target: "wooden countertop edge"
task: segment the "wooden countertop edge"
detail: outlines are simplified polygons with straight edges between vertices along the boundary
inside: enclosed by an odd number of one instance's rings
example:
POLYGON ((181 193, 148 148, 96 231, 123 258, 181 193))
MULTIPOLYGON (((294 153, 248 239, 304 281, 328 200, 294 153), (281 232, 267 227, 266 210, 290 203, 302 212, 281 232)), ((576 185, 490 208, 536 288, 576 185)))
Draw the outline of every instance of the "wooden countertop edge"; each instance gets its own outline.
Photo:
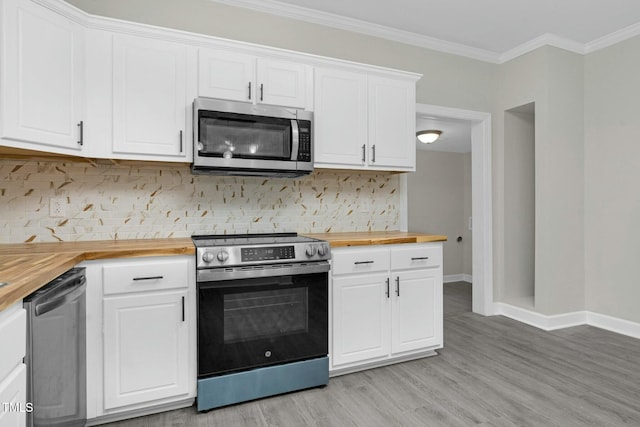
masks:
MULTIPOLYGON (((188 246, 179 242, 174 245, 164 246, 160 248, 137 248, 129 247, 125 248, 126 244, 122 244, 123 248, 110 248, 81 251, 62 250, 55 253, 55 259, 48 263, 37 272, 30 274, 27 268, 24 272, 24 277, 17 280, 8 280, 9 284, 5 287, 0 289, 0 311, 12 305, 16 302, 26 297, 65 272, 83 261, 110 259, 158 256, 191 255, 195 254, 195 250, 189 238, 188 246)), ((44 254, 44 252, 35 251, 36 255, 31 254, 5 255, 0 254, 0 258, 4 257, 18 259, 33 256, 38 257, 44 254)), ((0 277, 0 281, 7 280, 0 277)))
POLYGON ((316 238, 329 241, 331 248, 357 246, 397 244, 416 243, 443 242, 448 240, 447 236, 443 235, 422 234, 418 233, 388 232, 365 232, 361 233, 328 233, 324 234, 320 233, 308 234, 304 236, 316 238))

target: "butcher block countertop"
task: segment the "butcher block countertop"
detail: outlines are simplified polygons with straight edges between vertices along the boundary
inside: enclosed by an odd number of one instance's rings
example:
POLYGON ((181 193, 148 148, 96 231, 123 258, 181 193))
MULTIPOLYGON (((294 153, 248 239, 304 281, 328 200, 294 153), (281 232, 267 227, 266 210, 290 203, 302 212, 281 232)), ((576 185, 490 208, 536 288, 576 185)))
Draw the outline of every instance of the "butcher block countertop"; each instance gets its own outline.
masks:
MULTIPOLYGON (((0 288, 0 311, 24 298, 82 261, 103 259, 196 254, 191 238, 173 238, 171 239, 146 239, 40 243, 0 244, 0 281, 9 284, 0 288)), ((332 247, 431 242, 446 241, 447 236, 394 231, 383 232, 355 232, 303 234, 307 236, 329 241, 332 247)))
POLYGON ((384 231, 380 232, 349 232, 327 233, 303 234, 306 236, 328 241, 331 247, 339 247, 388 244, 414 243, 437 242, 446 241, 448 236, 422 233, 418 233, 395 231, 384 231))
POLYGON ((27 296, 79 263, 85 260, 155 256, 194 254, 195 250, 191 238, 176 238, 174 239, 150 239, 66 242, 10 244, 0 244, 0 281, 9 284, 0 288, 0 310, 4 309, 27 296))

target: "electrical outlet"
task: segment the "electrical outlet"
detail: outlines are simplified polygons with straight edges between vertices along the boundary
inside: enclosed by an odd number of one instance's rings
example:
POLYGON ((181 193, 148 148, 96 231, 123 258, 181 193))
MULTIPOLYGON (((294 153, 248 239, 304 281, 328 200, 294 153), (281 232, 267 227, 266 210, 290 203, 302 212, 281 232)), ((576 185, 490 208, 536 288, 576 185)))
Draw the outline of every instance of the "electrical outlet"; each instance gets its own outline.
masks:
POLYGON ((55 218, 60 218, 66 216, 66 198, 50 198, 50 217, 55 218))

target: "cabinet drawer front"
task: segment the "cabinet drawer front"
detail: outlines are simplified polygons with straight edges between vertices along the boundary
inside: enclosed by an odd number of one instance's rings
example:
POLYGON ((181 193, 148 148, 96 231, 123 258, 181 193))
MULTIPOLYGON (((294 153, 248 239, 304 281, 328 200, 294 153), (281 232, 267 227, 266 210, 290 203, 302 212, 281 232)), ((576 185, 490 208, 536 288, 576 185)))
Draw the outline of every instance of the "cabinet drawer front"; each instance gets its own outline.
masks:
POLYGON ((439 267, 442 263, 442 250, 440 245, 420 245, 409 244, 399 247, 394 247, 391 251, 391 269, 406 269, 439 267))
POLYGON ((387 271, 389 268, 389 248, 378 248, 374 249, 368 248, 364 249, 358 248, 355 249, 349 248, 344 249, 336 249, 332 251, 332 271, 334 275, 345 274, 352 274, 376 272, 387 271))
POLYGON ((104 281, 104 295, 125 292, 134 292, 164 289, 183 288, 188 286, 190 270, 188 259, 174 259, 168 258, 166 259, 147 261, 149 260, 117 263, 110 264, 103 267, 104 281))

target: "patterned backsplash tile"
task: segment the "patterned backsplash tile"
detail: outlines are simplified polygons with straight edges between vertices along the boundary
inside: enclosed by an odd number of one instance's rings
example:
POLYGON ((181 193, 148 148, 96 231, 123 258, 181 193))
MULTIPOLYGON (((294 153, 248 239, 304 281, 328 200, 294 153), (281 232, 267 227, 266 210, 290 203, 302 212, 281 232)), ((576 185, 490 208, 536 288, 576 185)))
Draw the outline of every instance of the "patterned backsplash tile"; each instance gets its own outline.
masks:
POLYGON ((66 161, 40 161, 5 159, 0 161, 0 243, 178 237, 188 237, 194 234, 220 234, 295 231, 302 233, 338 231, 377 231, 400 229, 399 175, 381 172, 324 170, 319 169, 307 177, 292 179, 246 177, 223 177, 192 175, 187 165, 151 163, 129 163, 115 164, 66 161), (66 214, 64 218, 50 218, 49 209, 50 198, 63 198, 66 214))

